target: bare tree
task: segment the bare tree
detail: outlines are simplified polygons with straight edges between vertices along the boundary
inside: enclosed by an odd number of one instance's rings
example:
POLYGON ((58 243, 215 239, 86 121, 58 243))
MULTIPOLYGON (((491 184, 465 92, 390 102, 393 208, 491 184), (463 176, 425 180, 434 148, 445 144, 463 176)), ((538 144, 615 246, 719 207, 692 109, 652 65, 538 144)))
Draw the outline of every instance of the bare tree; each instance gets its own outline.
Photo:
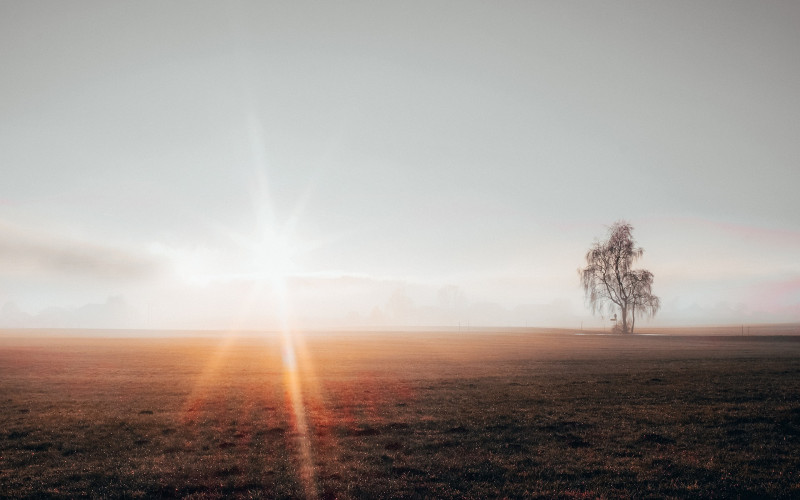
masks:
POLYGON ((607 241, 594 243, 586 255, 587 267, 578 271, 586 297, 591 306, 593 313, 612 313, 618 308, 620 312, 622 323, 619 327, 622 333, 632 333, 636 314, 653 317, 660 308, 660 299, 652 294, 653 274, 646 270, 635 270, 631 267, 643 254, 644 250, 640 247, 636 247, 632 236, 633 226, 625 221, 617 221, 609 229, 607 241), (629 330, 628 323, 629 312, 632 321, 629 330))
POLYGON ((631 299, 631 325, 630 330, 633 334, 637 313, 639 316, 652 317, 657 313, 660 308, 660 299, 652 293, 653 274, 646 270, 637 270, 631 272, 630 279, 631 287, 631 291, 630 295, 631 299))

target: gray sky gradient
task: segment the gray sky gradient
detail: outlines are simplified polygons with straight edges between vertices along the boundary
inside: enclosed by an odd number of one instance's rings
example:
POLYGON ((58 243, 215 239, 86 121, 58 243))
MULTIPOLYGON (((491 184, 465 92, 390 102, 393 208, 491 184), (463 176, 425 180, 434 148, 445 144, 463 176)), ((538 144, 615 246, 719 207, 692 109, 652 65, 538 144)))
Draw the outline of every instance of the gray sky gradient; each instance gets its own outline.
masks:
POLYGON ((665 307, 653 324, 800 320, 800 93, 800 30, 800 4, 793 2, 128 2, 20 2, 0 1, 0 288, 0 326, 269 327, 276 323, 276 276, 286 285, 292 318, 299 325, 430 324, 599 324, 584 307, 576 272, 590 243, 618 218, 631 220, 665 307))

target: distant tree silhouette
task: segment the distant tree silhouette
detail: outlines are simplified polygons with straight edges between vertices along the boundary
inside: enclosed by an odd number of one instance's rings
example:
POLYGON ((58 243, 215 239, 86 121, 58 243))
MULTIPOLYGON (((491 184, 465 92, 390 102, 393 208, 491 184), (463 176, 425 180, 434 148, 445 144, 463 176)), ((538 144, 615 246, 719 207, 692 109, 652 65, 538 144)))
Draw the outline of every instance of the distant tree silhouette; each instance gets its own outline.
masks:
POLYGON ((660 308, 660 299, 652 293, 653 274, 646 270, 633 270, 632 266, 636 260, 642 257, 644 250, 636 245, 632 235, 633 226, 625 221, 617 221, 609 228, 607 241, 595 242, 586 255, 587 267, 578 270, 585 296, 591 306, 593 313, 613 313, 618 307, 621 317, 621 324, 614 327, 623 333, 633 333, 636 315, 654 316, 660 308), (628 325, 629 312, 631 319, 630 329, 628 325))

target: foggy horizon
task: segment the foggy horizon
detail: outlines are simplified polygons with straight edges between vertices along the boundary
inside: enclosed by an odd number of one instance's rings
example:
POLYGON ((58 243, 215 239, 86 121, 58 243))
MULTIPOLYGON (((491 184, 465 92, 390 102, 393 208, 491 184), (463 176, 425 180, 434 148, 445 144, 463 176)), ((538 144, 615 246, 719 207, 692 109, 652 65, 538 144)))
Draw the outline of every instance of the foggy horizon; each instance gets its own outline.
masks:
POLYGON ((187 2, 122 4, 33 2, 0 2, 0 56, 6 77, 0 80, 0 169, 0 328, 237 329, 504 326, 604 328, 609 324, 586 307, 577 272, 589 247, 617 220, 629 220, 645 253, 638 266, 652 271, 662 310, 652 319, 637 320, 637 328, 701 325, 800 322, 800 214, 796 190, 800 182, 800 63, 794 53, 800 42, 800 5, 780 1, 647 4, 633 2, 511 3, 500 6, 474 2, 350 3, 346 5, 187 2))

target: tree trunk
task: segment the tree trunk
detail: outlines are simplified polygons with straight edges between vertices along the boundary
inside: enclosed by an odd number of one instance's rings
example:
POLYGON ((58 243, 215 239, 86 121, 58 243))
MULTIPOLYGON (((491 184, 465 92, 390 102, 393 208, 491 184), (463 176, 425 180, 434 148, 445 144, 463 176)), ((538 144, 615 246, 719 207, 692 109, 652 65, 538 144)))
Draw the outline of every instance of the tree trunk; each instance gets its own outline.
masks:
POLYGON ((623 334, 628 333, 627 322, 627 305, 628 304, 624 303, 621 307, 622 325, 622 332, 623 334))

